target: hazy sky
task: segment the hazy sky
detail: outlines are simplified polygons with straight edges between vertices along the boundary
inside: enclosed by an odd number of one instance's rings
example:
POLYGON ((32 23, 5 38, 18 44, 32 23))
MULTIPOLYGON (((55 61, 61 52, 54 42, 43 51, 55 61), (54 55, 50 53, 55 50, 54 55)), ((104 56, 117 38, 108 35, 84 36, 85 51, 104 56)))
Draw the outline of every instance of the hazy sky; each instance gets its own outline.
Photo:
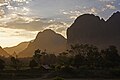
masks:
POLYGON ((51 29, 61 34, 66 37, 66 30, 75 19, 77 17, 80 15, 87 13, 94 14, 99 16, 102 18, 106 19, 114 12, 120 10, 120 0, 0 0, 0 46, 4 47, 16 45, 17 44, 24 41, 28 41, 34 39, 37 33, 45 29, 51 29))

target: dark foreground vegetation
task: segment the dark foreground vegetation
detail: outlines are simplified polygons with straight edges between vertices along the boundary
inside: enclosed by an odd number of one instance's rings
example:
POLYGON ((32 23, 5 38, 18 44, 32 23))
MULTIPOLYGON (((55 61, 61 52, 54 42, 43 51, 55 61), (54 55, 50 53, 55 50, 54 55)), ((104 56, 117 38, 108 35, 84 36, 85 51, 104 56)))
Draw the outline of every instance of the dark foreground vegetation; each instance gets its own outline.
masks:
MULTIPOLYGON (((42 78, 40 79, 47 78, 53 78, 57 76, 59 77, 66 78, 105 78, 110 79, 110 78, 114 79, 115 78, 119 79, 120 77, 120 56, 118 55, 118 51, 116 47, 114 46, 110 46, 106 49, 100 50, 95 46, 94 45, 82 44, 78 44, 74 45, 71 45, 71 48, 65 52, 63 52, 58 55, 50 54, 46 53, 46 51, 36 50, 35 51, 32 58, 18 58, 18 56, 17 55, 13 56, 8 57, 10 58, 1 57, 0 60, 0 79, 5 80, 3 79, 9 80, 13 79, 18 79, 35 78, 42 78)), ((62 80, 61 78, 60 80, 62 80)))

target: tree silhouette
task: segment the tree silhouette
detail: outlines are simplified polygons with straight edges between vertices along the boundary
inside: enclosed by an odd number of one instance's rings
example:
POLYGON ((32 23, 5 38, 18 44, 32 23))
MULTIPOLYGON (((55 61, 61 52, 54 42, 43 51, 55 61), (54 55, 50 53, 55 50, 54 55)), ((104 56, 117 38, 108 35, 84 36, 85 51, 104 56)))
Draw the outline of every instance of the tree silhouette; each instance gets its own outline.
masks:
POLYGON ((78 54, 78 56, 77 54, 74 58, 74 62, 73 65, 78 68, 84 64, 85 62, 85 58, 82 56, 78 54))
POLYGON ((120 65, 119 61, 120 63, 120 56, 119 56, 117 48, 114 46, 108 46, 110 47, 106 49, 101 51, 102 55, 104 59, 104 67, 115 67, 119 65, 120 65))
POLYGON ((42 55, 41 54, 41 50, 37 49, 38 50, 35 50, 33 57, 33 58, 40 68, 41 63, 40 59, 42 55))
POLYGON ((3 70, 5 67, 5 60, 4 62, 1 58, 0 61, 0 70, 3 70))
POLYGON ((14 69, 19 70, 21 66, 21 62, 16 58, 15 57, 11 57, 11 63, 12 61, 11 65, 14 69))
POLYGON ((95 46, 92 45, 88 47, 88 50, 86 58, 87 62, 87 65, 92 68, 102 67, 101 66, 101 65, 103 61, 102 57, 99 51, 98 52, 98 48, 95 46))
POLYGON ((60 53, 59 56, 57 56, 58 62, 58 65, 59 63, 62 67, 63 65, 66 66, 70 66, 72 64, 71 57, 68 56, 68 53, 64 52, 60 53))
POLYGON ((29 66, 32 70, 33 68, 38 66, 38 63, 33 59, 32 59, 29 64, 29 66))
POLYGON ((98 50, 99 49, 95 46, 87 44, 74 44, 76 45, 71 45, 71 50, 69 50, 70 54, 74 56, 74 66, 78 67, 77 68, 81 66, 86 65, 93 68, 100 67, 102 63, 102 57, 98 50))

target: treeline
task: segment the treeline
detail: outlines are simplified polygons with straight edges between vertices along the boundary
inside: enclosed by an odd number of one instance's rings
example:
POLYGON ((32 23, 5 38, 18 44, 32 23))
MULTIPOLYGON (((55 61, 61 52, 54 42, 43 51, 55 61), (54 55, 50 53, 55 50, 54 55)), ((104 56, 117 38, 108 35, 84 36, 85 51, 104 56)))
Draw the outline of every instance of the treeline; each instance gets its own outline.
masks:
MULTIPOLYGON (((114 46, 110 46, 106 49, 100 50, 95 46, 94 45, 82 44, 78 44, 74 45, 71 45, 71 48, 65 52, 63 52, 56 56, 55 54, 49 54, 45 51, 43 52, 40 50, 39 49, 34 51, 33 57, 28 60, 28 64, 24 63, 24 60, 20 59, 16 56, 16 57, 11 56, 9 59, 9 64, 7 64, 4 60, 6 59, 0 59, 0 70, 6 69, 5 68, 6 65, 11 67, 12 68, 16 70, 19 70, 23 68, 21 67, 28 67, 32 69, 36 68, 40 68, 42 65, 46 65, 50 67, 51 68, 58 69, 67 67, 68 68, 72 68, 77 69, 81 68, 90 69, 104 69, 115 68, 120 67, 120 56, 119 56, 117 48, 114 46)), ((27 58, 26 59, 27 61, 27 58)))

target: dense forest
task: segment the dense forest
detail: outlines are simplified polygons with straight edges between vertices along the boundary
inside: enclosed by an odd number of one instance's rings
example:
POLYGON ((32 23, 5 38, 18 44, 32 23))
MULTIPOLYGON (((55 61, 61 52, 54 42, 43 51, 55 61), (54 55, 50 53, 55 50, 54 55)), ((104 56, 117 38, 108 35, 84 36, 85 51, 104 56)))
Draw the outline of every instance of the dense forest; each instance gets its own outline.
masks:
POLYGON ((38 49, 33 53, 33 57, 25 58, 18 58, 17 54, 15 57, 11 56, 7 58, 1 57, 0 62, 0 78, 34 78, 38 77, 45 78, 53 78, 57 76, 65 78, 119 78, 120 74, 120 57, 118 53, 118 51, 116 47, 112 45, 105 49, 101 50, 96 47, 97 46, 86 44, 76 44, 70 46, 72 47, 64 52, 58 54, 60 55, 50 54, 49 55, 46 51, 42 51, 38 49))

